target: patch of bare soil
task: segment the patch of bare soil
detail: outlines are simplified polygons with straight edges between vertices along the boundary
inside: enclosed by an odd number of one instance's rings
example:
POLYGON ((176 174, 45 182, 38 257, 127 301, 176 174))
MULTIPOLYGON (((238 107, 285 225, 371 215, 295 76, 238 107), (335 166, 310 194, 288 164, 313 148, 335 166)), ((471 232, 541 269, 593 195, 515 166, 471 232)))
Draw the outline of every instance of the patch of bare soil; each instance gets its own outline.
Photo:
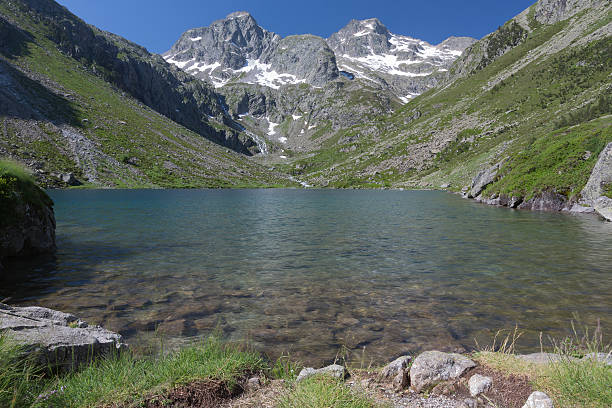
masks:
POLYGON ((437 395, 445 395, 460 400, 472 398, 469 392, 468 381, 473 375, 478 374, 492 378, 492 386, 490 390, 475 398, 479 402, 479 406, 506 408, 521 408, 533 390, 527 377, 511 374, 505 374, 501 372, 485 366, 478 366, 459 379, 458 381, 440 384, 433 389, 432 394, 437 395))
MULTIPOLYGON (((217 408, 227 401, 236 396, 242 392, 242 388, 238 386, 230 388, 226 382, 211 380, 195 382, 175 388, 166 393, 148 398, 144 403, 139 405, 139 407, 150 408, 217 408)), ((123 405, 122 408, 126 408, 130 405, 123 405)))

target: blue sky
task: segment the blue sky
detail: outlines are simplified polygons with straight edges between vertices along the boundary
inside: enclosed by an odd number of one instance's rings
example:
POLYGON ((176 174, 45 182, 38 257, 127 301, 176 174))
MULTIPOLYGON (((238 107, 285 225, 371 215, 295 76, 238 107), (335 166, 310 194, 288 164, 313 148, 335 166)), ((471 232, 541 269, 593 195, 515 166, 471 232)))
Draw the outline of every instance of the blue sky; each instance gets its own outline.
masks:
POLYGON ((145 47, 151 51, 159 53, 166 51, 186 29, 210 25, 212 21, 223 18, 232 11, 249 11, 261 26, 282 36, 308 33, 326 37, 343 27, 351 18, 360 19, 377 17, 394 33, 415 37, 435 44, 452 35, 481 38, 535 2, 535 0, 319 0, 294 1, 263 0, 96 0, 58 0, 64 6, 90 24, 122 36, 145 47))

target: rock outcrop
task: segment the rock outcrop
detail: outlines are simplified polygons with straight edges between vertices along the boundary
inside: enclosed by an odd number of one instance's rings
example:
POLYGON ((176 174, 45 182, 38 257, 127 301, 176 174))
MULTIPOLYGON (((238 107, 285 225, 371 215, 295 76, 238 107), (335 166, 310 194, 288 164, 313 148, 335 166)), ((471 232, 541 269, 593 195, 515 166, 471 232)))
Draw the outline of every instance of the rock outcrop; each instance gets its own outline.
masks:
POLYGON ((468 198, 473 198, 478 197, 481 193, 487 186, 495 181, 497 173, 503 164, 503 162, 500 162, 492 166, 482 170, 473 178, 472 182, 471 187, 467 195, 468 198))
POLYGON ((0 332, 19 344, 24 346, 26 353, 34 355, 38 363, 46 367, 61 371, 69 371, 90 362, 97 357, 111 354, 125 349, 127 345, 123 343, 120 335, 97 326, 91 326, 72 315, 41 307, 13 307, 0 303, 0 332))
POLYGON ((599 214, 607 220, 612 222, 612 141, 603 149, 587 183, 581 193, 582 199, 581 203, 590 206, 599 214))
POLYGON ((597 6, 606 2, 608 0, 539 0, 535 6, 535 17, 537 21, 543 24, 553 24, 560 21, 568 19, 586 8, 597 6))
POLYGON ((53 208, 53 203, 46 193, 37 186, 30 180, 23 180, 8 173, 0 175, 0 211, 2 215, 0 222, 0 262, 6 257, 34 255, 53 252, 56 248, 55 230, 56 226, 53 208))

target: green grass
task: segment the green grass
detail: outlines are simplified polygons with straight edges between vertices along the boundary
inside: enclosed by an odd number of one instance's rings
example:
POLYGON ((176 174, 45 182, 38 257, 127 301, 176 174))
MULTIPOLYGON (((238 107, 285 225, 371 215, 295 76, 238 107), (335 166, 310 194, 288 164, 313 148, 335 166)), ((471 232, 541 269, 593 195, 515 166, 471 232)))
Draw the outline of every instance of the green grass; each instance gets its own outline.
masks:
POLYGON ((572 320, 571 325, 572 334, 560 340, 554 339, 549 339, 550 347, 545 347, 541 337, 542 351, 548 351, 563 356, 560 361, 549 364, 535 364, 516 358, 515 351, 515 344, 522 334, 517 327, 508 334, 497 345, 498 336, 501 332, 496 335, 493 345, 475 353, 474 357, 482 364, 509 374, 527 376, 533 388, 547 393, 555 401, 555 406, 563 408, 606 408, 612 406, 612 367, 600 361, 589 359, 583 360, 583 356, 593 353, 602 353, 610 356, 612 352, 612 346, 603 342, 604 337, 601 328, 597 327, 592 331, 586 326, 581 328, 576 326, 572 320))
POLYGON ((556 390, 558 404, 562 407, 574 407, 607 408, 612 406, 612 368, 601 362, 593 361, 588 361, 574 362, 567 360, 562 360, 561 362, 551 365, 548 381, 549 386, 556 390))
POLYGON ((528 198, 542 191, 555 191, 569 197, 579 194, 587 181, 600 153, 608 142, 612 142, 612 117, 606 117, 573 127, 553 131, 535 140, 521 152, 515 155, 504 167, 500 173, 502 177, 500 181, 488 187, 484 194, 500 193, 528 198), (588 157, 587 152, 592 153, 588 157))
POLYGON ((339 408, 372 408, 380 406, 366 396, 358 393, 352 390, 344 384, 344 381, 325 375, 316 375, 295 384, 289 392, 281 397, 278 403, 278 408, 326 408, 330 407, 339 408))
POLYGON ((23 358, 23 349, 4 335, 0 334, 0 407, 7 408, 27 407, 36 397, 41 387, 41 376, 30 360, 23 358))
POLYGON ((45 192, 37 186, 35 181, 31 174, 24 168, 20 165, 14 162, 6 160, 0 160, 0 212, 3 216, 0 219, 0 227, 14 224, 20 222, 24 216, 23 207, 26 204, 38 209, 41 209, 46 206, 52 206, 53 202, 45 192))
POLYGON ((44 392, 50 396, 33 404, 36 407, 60 406, 77 408, 102 406, 106 404, 128 402, 136 403, 153 394, 162 393, 180 385, 187 384, 195 380, 213 379, 225 382, 231 387, 236 386, 238 380, 247 373, 260 371, 265 367, 262 358, 256 353, 242 350, 237 347, 222 344, 216 337, 210 337, 200 344, 157 358, 138 358, 129 353, 124 353, 119 356, 101 360, 74 374, 59 378, 49 384, 44 392))

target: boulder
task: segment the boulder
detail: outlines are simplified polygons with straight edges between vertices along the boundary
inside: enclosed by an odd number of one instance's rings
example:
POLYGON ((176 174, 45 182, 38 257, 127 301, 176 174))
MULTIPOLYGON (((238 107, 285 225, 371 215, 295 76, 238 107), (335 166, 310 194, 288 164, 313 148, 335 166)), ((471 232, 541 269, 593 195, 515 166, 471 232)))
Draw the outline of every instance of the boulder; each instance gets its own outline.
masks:
POLYGON ((380 373, 379 377, 381 380, 385 380, 394 379, 398 374, 406 372, 408 368, 410 362, 412 357, 407 355, 406 356, 402 356, 396 359, 383 368, 380 373))
POLYGON ((487 392, 491 388, 492 384, 492 379, 489 377, 483 376, 479 374, 474 374, 469 380, 468 384, 470 393, 473 398, 480 394, 487 392))
POLYGON ((83 184, 78 180, 77 180, 73 173, 66 173, 61 175, 61 181, 71 186, 77 186, 83 184))
POLYGON ((522 408, 554 408, 553 402, 548 395, 544 393, 539 391, 534 391, 528 398, 528 399, 522 408))
POLYGON ((334 364, 323 368, 315 369, 310 367, 302 369, 299 374, 296 380, 298 382, 315 375, 328 375, 340 379, 345 379, 348 375, 348 373, 344 367, 336 364, 334 364))
POLYGON ((424 389, 430 388, 443 381, 454 379, 459 377, 467 370, 476 366, 476 363, 470 359, 460 354, 454 353, 445 353, 438 351, 428 351, 419 355, 414 361, 410 370, 410 377, 411 385, 416 392, 420 392, 424 389))
POLYGON ((19 344, 23 345, 26 353, 35 356, 37 362, 43 366, 60 371, 70 371, 99 357, 119 352, 127 348, 120 335, 98 326, 90 326, 73 315, 41 307, 13 307, 0 303, 0 331, 9 338, 19 344))

